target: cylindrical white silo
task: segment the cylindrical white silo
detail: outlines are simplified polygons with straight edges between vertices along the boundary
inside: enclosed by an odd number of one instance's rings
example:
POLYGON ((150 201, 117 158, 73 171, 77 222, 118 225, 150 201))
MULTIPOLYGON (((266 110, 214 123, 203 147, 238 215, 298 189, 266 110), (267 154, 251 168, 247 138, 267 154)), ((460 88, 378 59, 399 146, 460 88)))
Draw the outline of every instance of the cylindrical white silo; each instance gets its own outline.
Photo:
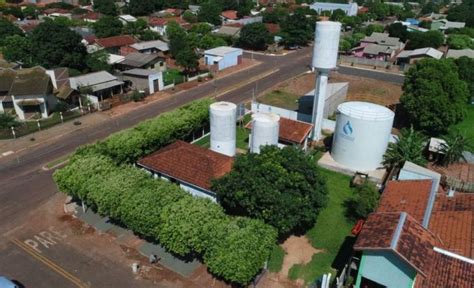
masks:
POLYGON ((374 170, 381 166, 384 154, 387 148, 394 119, 394 113, 386 107, 371 103, 354 101, 340 104, 337 109, 336 127, 334 133, 331 154, 335 161, 354 170, 363 171, 369 171, 374 170))
POLYGON ((341 23, 337 22, 327 21, 316 21, 315 40, 313 50, 312 66, 318 69, 332 69, 336 67, 337 61, 337 57, 339 49, 339 43, 341 27, 341 23))
POLYGON ((210 105, 210 149, 216 152, 230 156, 234 156, 236 152, 236 117, 237 107, 234 103, 228 102, 217 102, 210 105))
POLYGON ((276 114, 272 113, 256 113, 252 115, 252 122, 251 143, 250 148, 252 153, 260 153, 261 146, 270 145, 278 145, 279 131, 279 121, 281 117, 276 114))

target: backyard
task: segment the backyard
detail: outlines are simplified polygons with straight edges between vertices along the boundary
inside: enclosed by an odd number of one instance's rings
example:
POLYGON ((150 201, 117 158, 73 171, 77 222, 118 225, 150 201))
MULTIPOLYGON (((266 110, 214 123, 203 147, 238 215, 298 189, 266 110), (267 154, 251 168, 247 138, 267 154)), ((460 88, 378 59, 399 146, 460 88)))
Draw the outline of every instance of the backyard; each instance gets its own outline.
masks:
POLYGON ((454 126, 453 128, 458 130, 471 140, 470 141, 474 146, 474 105, 468 105, 467 108, 466 112, 467 112, 463 121, 454 126))
MULTIPOLYGON (((243 127, 237 127, 236 136, 236 146, 238 149, 245 150, 245 152, 248 148, 248 145, 250 130, 243 127)), ((209 148, 210 146, 210 134, 209 134, 193 143, 195 144, 205 148, 209 148)))
POLYGON ((322 210, 314 227, 307 232, 306 236, 316 250, 322 250, 322 252, 315 253, 309 263, 305 265, 297 264, 292 267, 289 272, 288 277, 293 280, 302 279, 308 284, 313 282, 325 273, 332 273, 333 277, 335 276, 337 271, 333 268, 335 266, 341 268, 345 263, 346 258, 339 259, 340 254, 344 247, 350 251, 353 238, 350 231, 355 223, 346 216, 346 203, 353 195, 353 190, 349 187, 350 177, 342 174, 323 169, 321 169, 321 173, 326 177, 329 194, 329 201, 326 208, 322 210))

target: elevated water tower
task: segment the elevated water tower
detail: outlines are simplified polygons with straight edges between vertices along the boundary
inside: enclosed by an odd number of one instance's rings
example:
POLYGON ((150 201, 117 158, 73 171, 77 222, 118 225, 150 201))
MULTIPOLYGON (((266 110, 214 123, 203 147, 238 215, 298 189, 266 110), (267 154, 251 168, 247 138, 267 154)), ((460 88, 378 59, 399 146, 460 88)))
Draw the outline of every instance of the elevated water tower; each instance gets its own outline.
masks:
POLYGON ((312 67, 316 70, 317 76, 315 86, 315 93, 313 103, 312 119, 313 129, 311 138, 316 141, 321 140, 321 132, 326 92, 327 88, 328 75, 330 70, 336 68, 341 26, 340 22, 324 21, 320 21, 316 23, 315 36, 315 41, 313 49, 312 67))

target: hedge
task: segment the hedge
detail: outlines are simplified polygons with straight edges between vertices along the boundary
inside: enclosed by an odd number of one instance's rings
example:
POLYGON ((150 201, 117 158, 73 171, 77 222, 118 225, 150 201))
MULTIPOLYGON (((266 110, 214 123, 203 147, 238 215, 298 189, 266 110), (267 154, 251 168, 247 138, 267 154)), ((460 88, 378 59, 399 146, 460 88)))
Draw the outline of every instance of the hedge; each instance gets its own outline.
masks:
POLYGON ((240 284, 248 284, 262 268, 276 242, 277 234, 275 229, 259 220, 225 215, 221 206, 208 199, 194 197, 174 184, 161 180, 154 179, 145 172, 129 165, 139 158, 156 150, 178 139, 182 139, 208 122, 208 107, 211 101, 207 99, 194 102, 184 107, 139 124, 133 128, 119 132, 98 143, 79 148, 66 167, 56 171, 53 176, 60 190, 76 199, 80 199, 100 213, 122 224, 141 236, 158 241, 168 250, 179 255, 192 255, 201 257, 212 273, 228 281, 240 284))

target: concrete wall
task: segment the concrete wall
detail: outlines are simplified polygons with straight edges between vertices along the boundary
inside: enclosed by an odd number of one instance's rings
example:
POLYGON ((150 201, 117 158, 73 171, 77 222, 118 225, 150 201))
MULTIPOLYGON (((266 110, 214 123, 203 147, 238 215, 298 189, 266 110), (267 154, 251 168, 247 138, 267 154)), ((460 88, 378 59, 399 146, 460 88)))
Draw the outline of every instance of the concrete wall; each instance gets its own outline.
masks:
POLYGON ((417 273, 416 271, 397 256, 392 251, 364 251, 361 260, 357 278, 356 287, 360 287, 362 278, 363 277, 376 282, 389 288, 411 288, 417 273))
MULTIPOLYGON (((241 50, 236 50, 236 51, 229 53, 228 53, 219 61, 218 62, 218 69, 221 70, 234 66, 239 64, 239 56, 243 55, 241 50)), ((217 56, 206 54, 205 56, 207 66, 208 65, 213 65, 215 60, 217 56)))
POLYGON ((357 65, 363 65, 374 66, 382 68, 385 68, 392 65, 392 63, 386 61, 374 59, 365 58, 361 57, 349 56, 341 55, 339 59, 341 61, 339 62, 348 63, 353 63, 357 65))
POLYGON ((133 82, 132 83, 132 87, 139 90, 148 90, 150 94, 163 90, 164 88, 162 72, 158 72, 155 74, 150 75, 147 77, 143 77, 128 75, 123 75, 122 79, 125 81, 125 80, 133 82), (158 80, 158 90, 155 91, 153 83, 154 80, 158 80))
POLYGON ((19 119, 24 120, 25 120, 25 115, 22 106, 17 103, 19 103, 24 100, 34 100, 38 101, 43 102, 43 103, 39 105, 41 110, 41 117, 43 118, 47 118, 52 110, 53 110, 57 102, 57 98, 52 95, 48 95, 41 97, 36 96, 38 95, 33 95, 29 96, 24 96, 18 97, 12 96, 15 111, 18 116, 19 119))

